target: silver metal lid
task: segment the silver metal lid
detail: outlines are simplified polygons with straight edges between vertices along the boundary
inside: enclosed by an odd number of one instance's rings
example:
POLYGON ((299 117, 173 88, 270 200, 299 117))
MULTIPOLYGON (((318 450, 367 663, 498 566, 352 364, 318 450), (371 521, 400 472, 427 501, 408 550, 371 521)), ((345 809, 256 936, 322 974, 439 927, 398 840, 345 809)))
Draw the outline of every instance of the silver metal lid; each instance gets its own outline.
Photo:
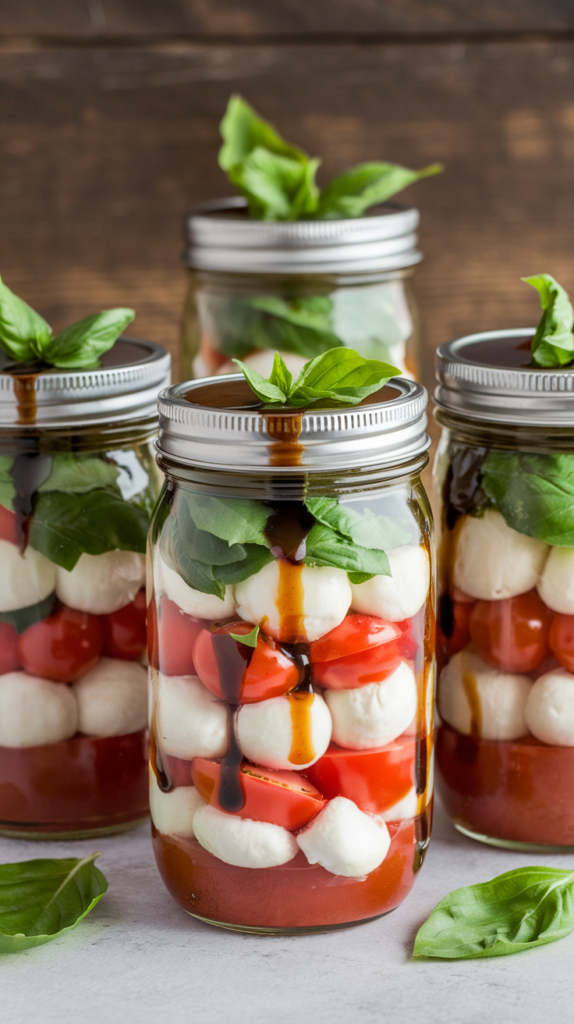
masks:
POLYGON ((439 384, 434 393, 434 401, 440 408, 476 420, 521 425, 574 425, 574 368, 560 369, 542 369, 518 365, 516 340, 529 341, 535 333, 534 327, 481 333, 466 336, 438 347, 436 354, 436 374, 439 384), (498 344, 497 361, 478 359, 479 349, 486 344, 498 344), (509 365, 503 365, 507 357, 509 365))
POLYGON ((244 273, 348 273, 390 271, 406 268, 419 263, 423 255, 417 250, 419 211, 389 202, 363 217, 358 218, 315 221, 267 222, 252 220, 247 216, 247 201, 241 197, 233 197, 204 204, 194 209, 186 219, 187 251, 184 258, 190 267, 203 270, 244 273))
MULTIPOLYGON (((159 452, 184 465, 249 473, 269 472, 286 474, 304 471, 323 472, 349 468, 395 465, 426 451, 431 443, 426 431, 427 421, 426 410, 428 395, 422 386, 404 378, 393 378, 387 386, 397 392, 395 397, 385 401, 348 408, 304 411, 290 410, 265 412, 258 409, 225 409, 193 404, 193 390, 200 388, 222 389, 222 377, 211 377, 172 386, 160 394, 158 402, 160 430, 156 445, 159 452)), ((224 377, 226 382, 243 382, 241 374, 224 377)))
POLYGON ((163 347, 152 342, 123 337, 102 357, 99 369, 62 371, 57 369, 35 373, 15 375, 0 372, 0 426, 15 426, 53 428, 104 422, 109 423, 155 416, 158 392, 170 383, 170 356, 163 347))

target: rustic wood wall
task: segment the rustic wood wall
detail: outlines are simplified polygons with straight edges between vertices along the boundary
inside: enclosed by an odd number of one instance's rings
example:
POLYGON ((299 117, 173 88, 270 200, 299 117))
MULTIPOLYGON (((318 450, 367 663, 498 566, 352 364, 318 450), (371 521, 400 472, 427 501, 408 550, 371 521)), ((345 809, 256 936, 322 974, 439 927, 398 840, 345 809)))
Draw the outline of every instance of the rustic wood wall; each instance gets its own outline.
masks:
POLYGON ((231 91, 241 92, 288 137, 322 156, 328 174, 364 159, 390 159, 415 167, 436 159, 447 164, 446 174, 413 187, 404 197, 421 208, 424 262, 416 274, 428 350, 460 332, 533 323, 538 316, 535 297, 519 278, 546 269, 574 290, 574 4, 567 0, 199 0, 0 0, 0 270, 7 283, 39 309, 56 327, 108 304, 132 304, 138 312, 135 330, 176 349, 184 276, 180 261, 182 213, 195 202, 227 193, 227 184, 216 163, 219 120, 231 91))

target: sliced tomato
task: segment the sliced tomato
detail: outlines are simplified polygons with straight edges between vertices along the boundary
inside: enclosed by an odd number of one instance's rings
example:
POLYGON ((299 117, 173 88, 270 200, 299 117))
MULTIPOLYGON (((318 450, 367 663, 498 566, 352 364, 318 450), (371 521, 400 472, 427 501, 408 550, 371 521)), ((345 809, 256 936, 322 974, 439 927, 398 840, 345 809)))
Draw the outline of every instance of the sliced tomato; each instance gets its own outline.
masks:
POLYGON ((18 542, 17 520, 16 513, 8 509, 4 506, 0 505, 0 539, 8 541, 14 544, 18 542))
POLYGON ((61 606, 51 615, 27 628, 18 639, 18 652, 22 666, 30 674, 64 684, 78 680, 94 667, 100 656, 102 648, 102 632, 99 617, 65 606, 61 606))
POLYGON ((372 683, 378 683, 393 673, 403 660, 398 641, 393 643, 380 646, 357 654, 331 661, 313 664, 313 679, 321 686, 331 690, 346 689, 354 689, 372 683))
POLYGON ((498 668, 516 672, 528 672, 536 670, 550 652, 549 636, 553 615, 535 591, 531 591, 511 598, 495 601, 478 601, 474 606, 469 618, 470 636, 482 657, 490 664, 498 668))
POLYGON ((103 638, 103 645, 102 652, 105 656, 119 659, 134 660, 140 657, 146 647, 146 607, 145 590, 141 589, 133 601, 113 613, 100 616, 103 638))
MULTIPOLYGON (((241 817, 277 824, 291 831, 300 829, 319 813, 326 802, 317 788, 298 772, 285 770, 273 770, 257 767, 243 760, 239 772, 240 782, 245 798, 244 806, 237 814, 241 817)), ((193 783, 202 797, 218 809, 222 809, 218 799, 221 770, 221 762, 194 757, 191 772, 193 783)))
POLYGON ((392 623, 376 617, 362 614, 351 614, 346 616, 342 623, 310 645, 310 662, 326 662, 346 657, 398 640, 408 629, 408 623, 392 623))
POLYGON ((0 674, 16 670, 21 667, 20 657, 18 651, 18 635, 14 626, 10 623, 4 622, 0 622, 0 674))
POLYGON ((382 813, 403 798, 415 783, 415 764, 416 742, 413 737, 404 737, 377 749, 361 751, 341 748, 332 743, 324 755, 309 768, 305 769, 305 775, 322 793, 327 800, 341 795, 351 800, 367 813, 382 813))
POLYGON ((223 625, 212 632, 204 628, 198 635, 193 654, 197 674, 208 689, 219 697, 236 703, 252 703, 283 695, 297 685, 300 673, 297 664, 274 639, 259 632, 255 649, 236 640, 228 634, 245 635, 253 631, 253 625, 242 621, 223 625))
POLYGON ((176 676, 192 675, 196 673, 193 656, 193 649, 198 636, 204 628, 202 623, 182 611, 176 603, 164 598, 161 602, 158 614, 154 598, 148 607, 148 651, 150 665, 161 670, 165 675, 176 676))

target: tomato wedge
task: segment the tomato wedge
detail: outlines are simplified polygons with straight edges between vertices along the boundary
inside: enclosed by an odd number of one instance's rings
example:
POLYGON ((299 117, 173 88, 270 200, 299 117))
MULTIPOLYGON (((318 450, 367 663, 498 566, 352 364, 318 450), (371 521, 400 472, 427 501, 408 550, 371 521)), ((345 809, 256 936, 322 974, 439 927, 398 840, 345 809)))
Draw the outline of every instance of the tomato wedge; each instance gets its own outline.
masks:
POLYGON ((230 692, 238 703, 251 703, 283 695, 296 686, 299 680, 299 668, 274 639, 259 632, 255 648, 234 640, 229 634, 245 635, 253 631, 254 625, 241 621, 226 624, 211 632, 204 628, 198 635, 193 652, 196 671, 205 686, 220 698, 230 699, 230 692), (220 682, 224 673, 223 688, 220 682))
POLYGON ((380 682, 394 672, 403 659, 400 652, 398 642, 390 643, 346 657, 313 665, 313 679, 321 686, 331 690, 346 689, 354 689, 372 683, 380 682))
MULTIPOLYGON (((325 804, 322 794, 317 788, 298 772, 260 768, 243 761, 240 767, 240 782, 245 798, 245 804, 237 814, 241 817, 277 824, 291 831, 300 829, 319 813, 325 804)), ((203 798, 217 808, 221 809, 218 799, 221 763, 201 758, 193 758, 191 774, 193 782, 203 798)))
POLYGON ((376 617, 362 614, 352 614, 346 616, 342 623, 310 645, 310 662, 326 662, 356 654, 398 640, 408 629, 410 623, 392 623, 376 617))
POLYGON ((382 813, 404 797, 415 783, 415 762, 416 742, 413 737, 405 737, 380 748, 366 751, 356 751, 341 748, 332 743, 322 757, 304 772, 308 779, 318 787, 327 800, 341 795, 355 802, 366 813, 382 813))
POLYGON ((148 627, 148 653, 150 665, 161 670, 166 675, 174 676, 195 675, 195 669, 193 657, 193 648, 198 635, 203 630, 203 624, 182 611, 176 603, 164 598, 160 601, 159 614, 153 597, 147 611, 148 627))
POLYGON ((16 513, 8 509, 4 506, 0 505, 0 538, 17 545, 18 539, 17 520, 16 513))

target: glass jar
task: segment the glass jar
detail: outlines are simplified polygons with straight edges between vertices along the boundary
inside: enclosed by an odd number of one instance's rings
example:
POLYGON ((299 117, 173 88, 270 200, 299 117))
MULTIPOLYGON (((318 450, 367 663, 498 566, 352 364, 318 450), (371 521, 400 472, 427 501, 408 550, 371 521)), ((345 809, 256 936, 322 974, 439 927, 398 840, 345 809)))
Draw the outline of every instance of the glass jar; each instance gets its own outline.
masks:
POLYGON ((457 828, 468 836, 494 845, 511 848, 574 849, 574 517, 572 495, 574 472, 574 372, 570 369, 540 369, 529 366, 532 330, 510 330, 468 336, 438 349, 437 419, 443 430, 434 470, 442 497, 438 617, 438 707, 442 722, 436 737, 441 796, 457 828))
POLYGON ((167 479, 150 528, 154 598, 150 617, 151 731, 150 801, 155 856, 167 889, 187 912, 209 923, 245 932, 288 933, 326 931, 372 919, 397 907, 412 887, 429 839, 432 803, 432 719, 434 658, 431 513, 419 475, 427 461, 426 394, 420 386, 399 377, 357 408, 265 413, 242 377, 175 385, 160 396, 159 463, 167 479))
POLYGON ((158 344, 121 338, 101 359, 100 369, 32 373, 0 372, 0 834, 33 838, 68 838, 118 831, 140 822, 148 813, 147 772, 147 675, 145 667, 145 546, 148 521, 160 485, 151 442, 157 431, 157 392, 169 382, 170 357, 158 344))
POLYGON ((418 211, 389 202, 371 214, 358 219, 272 223, 250 220, 245 199, 236 198, 206 204, 190 214, 186 223, 188 247, 185 259, 189 268, 189 284, 184 310, 182 376, 200 377, 237 371, 231 359, 239 358, 267 377, 277 350, 295 375, 307 361, 340 344, 354 349, 366 358, 385 360, 416 379, 420 374, 419 316, 411 280, 415 265, 423 258, 417 247, 418 211))

